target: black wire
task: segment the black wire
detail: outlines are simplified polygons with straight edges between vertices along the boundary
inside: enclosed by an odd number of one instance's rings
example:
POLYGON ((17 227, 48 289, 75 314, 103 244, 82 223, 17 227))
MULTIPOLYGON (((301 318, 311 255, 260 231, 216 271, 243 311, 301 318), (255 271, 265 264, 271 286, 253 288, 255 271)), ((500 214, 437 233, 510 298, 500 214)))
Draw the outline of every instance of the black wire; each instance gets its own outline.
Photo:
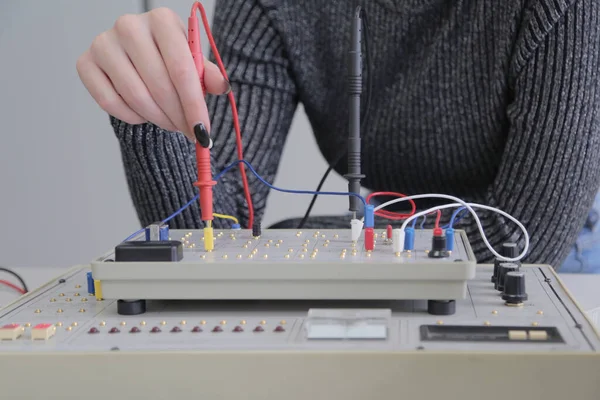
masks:
POLYGON ((150 4, 150 0, 143 0, 142 2, 142 6, 143 12, 149 12, 151 9, 152 8, 150 4))
MULTIPOLYGON (((372 62, 369 50, 369 39, 367 17, 363 9, 361 8, 363 29, 364 30, 363 41, 365 44, 365 54, 367 70, 367 86, 366 91, 367 97, 363 116, 361 120, 360 132, 363 132, 366 126, 366 122, 371 104, 372 88, 372 62)), ((322 188, 332 170, 336 167, 347 152, 347 146, 344 146, 340 152, 324 173, 315 191, 321 191, 322 188)), ((299 224, 297 229, 302 229, 304 225, 305 225, 316 202, 318 194, 314 194, 312 199, 307 209, 303 218, 299 224)))
POLYGON ((29 291, 27 286, 25 282, 21 276, 15 272, 9 269, 4 267, 0 267, 0 271, 3 271, 14 276, 21 284, 24 291, 27 292, 29 291))

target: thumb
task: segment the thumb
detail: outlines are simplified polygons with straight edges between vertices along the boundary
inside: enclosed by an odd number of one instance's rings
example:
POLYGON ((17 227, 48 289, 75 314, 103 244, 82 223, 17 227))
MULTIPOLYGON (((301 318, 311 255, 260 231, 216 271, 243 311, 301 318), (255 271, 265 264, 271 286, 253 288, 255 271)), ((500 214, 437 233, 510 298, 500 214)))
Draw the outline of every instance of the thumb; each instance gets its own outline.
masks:
POLYGON ((217 65, 211 62, 205 58, 204 61, 205 68, 204 77, 207 92, 211 94, 218 95, 228 94, 231 90, 230 84, 223 76, 217 65))

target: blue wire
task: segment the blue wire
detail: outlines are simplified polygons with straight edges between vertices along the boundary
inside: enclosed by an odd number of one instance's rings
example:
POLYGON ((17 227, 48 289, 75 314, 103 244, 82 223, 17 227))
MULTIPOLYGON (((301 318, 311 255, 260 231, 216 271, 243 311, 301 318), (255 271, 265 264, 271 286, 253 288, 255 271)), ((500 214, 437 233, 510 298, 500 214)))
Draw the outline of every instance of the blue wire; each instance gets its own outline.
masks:
MULTIPOLYGON (((252 173, 256 176, 259 181, 274 190, 287 193, 299 194, 322 195, 355 196, 362 201, 364 207, 366 208, 367 203, 364 197, 358 194, 349 192, 322 192, 298 190, 284 189, 276 187, 263 179, 246 160, 237 160, 227 166, 213 178, 217 181, 226 173, 234 167, 241 163, 245 164, 252 173)), ((162 223, 167 223, 180 214, 189 206, 199 199, 199 193, 196 196, 174 213, 162 221, 162 223)), ((128 241, 145 230, 145 227, 128 236, 124 241, 128 241)))
POLYGON ((424 229, 425 224, 427 220, 427 216, 425 215, 423 215, 423 219, 420 225, 420 229, 424 229))
POLYGON ((454 227, 454 224, 458 222, 467 215, 468 215, 468 212, 466 213, 463 211, 469 211, 464 207, 461 207, 454 211, 454 212, 449 223, 443 227, 443 229, 447 229, 451 227, 454 227))
POLYGON ((122 241, 125 242, 130 240, 134 237, 141 233, 146 229, 144 228, 141 229, 133 233, 125 239, 122 241))
POLYGON ((184 210, 200 198, 198 193, 194 198, 187 203, 174 213, 164 220, 163 219, 162 223, 167 223, 174 218, 184 211, 184 210))
MULTIPOLYGON (((188 207, 196 201, 197 201, 199 197, 198 193, 194 198, 187 203, 174 213, 162 221, 161 222, 162 224, 167 223, 174 218, 180 214, 188 207)), ((141 228, 141 229, 135 232, 125 239, 124 241, 128 241, 132 239, 134 237, 141 233, 145 230, 145 228, 141 228)))
POLYGON ((359 198, 363 204, 364 207, 366 208, 367 203, 364 197, 356 193, 348 192, 324 192, 322 191, 318 192, 314 191, 298 190, 284 189, 276 187, 264 180, 254 169, 247 160, 237 160, 228 166, 219 174, 215 176, 214 181, 218 180, 222 175, 232 168, 240 163, 245 164, 249 169, 257 178, 257 179, 270 188, 277 191, 287 193, 297 194, 318 195, 326 195, 349 196, 353 196, 359 198))
POLYGON ((416 225, 418 218, 414 218, 412 221, 412 225, 413 231, 416 227, 416 225))

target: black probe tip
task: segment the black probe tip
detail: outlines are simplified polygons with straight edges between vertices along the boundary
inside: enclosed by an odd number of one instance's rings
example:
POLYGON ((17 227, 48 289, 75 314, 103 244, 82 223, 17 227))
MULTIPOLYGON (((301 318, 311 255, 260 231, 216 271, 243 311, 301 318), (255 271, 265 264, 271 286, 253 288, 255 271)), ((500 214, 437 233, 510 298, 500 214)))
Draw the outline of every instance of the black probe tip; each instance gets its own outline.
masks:
POLYGON ((203 123, 198 123, 194 128, 194 134, 198 143, 203 147, 206 148, 210 148, 212 144, 211 139, 208 132, 203 123))

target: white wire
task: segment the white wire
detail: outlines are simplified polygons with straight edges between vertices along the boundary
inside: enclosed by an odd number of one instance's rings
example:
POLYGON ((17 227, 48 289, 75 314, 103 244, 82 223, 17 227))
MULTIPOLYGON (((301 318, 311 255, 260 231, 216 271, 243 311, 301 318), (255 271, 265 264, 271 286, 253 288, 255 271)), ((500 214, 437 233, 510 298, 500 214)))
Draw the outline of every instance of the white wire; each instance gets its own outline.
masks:
POLYGON ((458 203, 450 204, 434 207, 414 215, 405 220, 401 228, 403 231, 411 220, 442 209, 464 206, 471 214, 475 220, 483 240, 485 244, 495 257, 505 261, 513 262, 521 260, 528 252, 530 243, 530 239, 527 231, 523 224, 515 218, 502 210, 489 206, 473 203, 467 203, 456 197, 443 194, 422 194, 398 198, 394 199, 375 207, 374 212, 394 204, 404 201, 425 198, 439 198, 451 200, 458 203), (525 245, 523 250, 516 258, 509 258, 502 256, 496 252, 489 242, 485 233, 479 217, 472 207, 484 209, 495 212, 507 218, 516 224, 523 232, 525 240, 525 245))

